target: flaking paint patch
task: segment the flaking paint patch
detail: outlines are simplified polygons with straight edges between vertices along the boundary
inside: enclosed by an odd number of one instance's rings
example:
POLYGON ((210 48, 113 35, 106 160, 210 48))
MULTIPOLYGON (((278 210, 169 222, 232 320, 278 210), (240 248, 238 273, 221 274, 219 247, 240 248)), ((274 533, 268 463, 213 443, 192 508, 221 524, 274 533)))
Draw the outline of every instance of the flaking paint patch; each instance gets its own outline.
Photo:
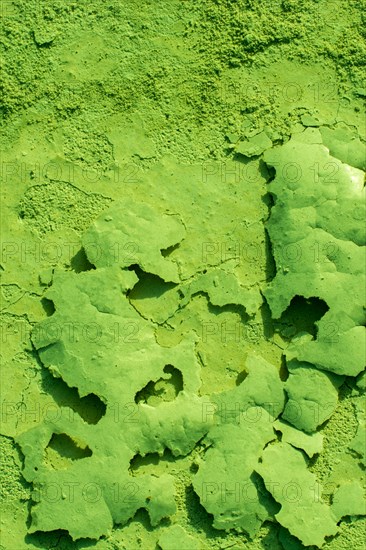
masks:
MULTIPOLYGON (((167 520, 153 528, 141 510, 122 528, 113 528, 109 537, 93 541, 72 541, 65 531, 39 532, 26 536, 31 485, 19 477, 21 463, 11 438, 44 423, 65 416, 59 427, 65 431, 82 403, 97 407, 99 398, 83 397, 44 368, 28 336, 33 326, 52 313, 52 304, 40 301, 56 272, 55 287, 65 284, 60 272, 93 270, 80 251, 80 235, 110 200, 148 202, 180 215, 188 232, 180 243, 162 251, 163 261, 177 263, 183 282, 167 283, 137 269, 139 281, 129 295, 131 306, 152 323, 155 340, 161 347, 174 348, 194 332, 193 353, 200 368, 201 395, 215 396, 251 385, 245 359, 254 351, 278 368, 289 342, 298 329, 290 323, 286 335, 279 334, 262 295, 266 281, 276 275, 268 264, 271 249, 264 247, 264 223, 271 203, 266 194, 266 181, 274 176, 273 168, 264 166, 263 159, 235 153, 237 148, 264 133, 276 148, 294 135, 330 150, 322 179, 333 179, 337 159, 343 163, 347 189, 357 198, 364 182, 364 42, 362 2, 263 2, 259 3, 203 2, 116 3, 71 3, 30 1, 1 4, 2 58, 2 112, 7 124, 3 126, 1 176, 6 215, 2 216, 2 343, 2 429, 6 433, 4 486, 10 487, 2 504, 2 546, 9 550, 46 547, 74 550, 89 544, 101 550, 154 548, 159 541, 188 541, 183 531, 198 539, 201 548, 270 548, 274 550, 304 548, 303 544, 273 521, 264 524, 252 541, 245 534, 212 529, 212 519, 194 497, 191 485, 196 467, 192 458, 205 455, 201 442, 169 471, 175 480, 180 467, 188 492, 176 492, 177 513, 172 515, 173 533, 165 537, 167 520), (48 208, 46 192, 53 197, 54 208, 48 208), (22 489, 12 481, 18 476, 22 489)), ((349 375, 338 390, 340 399, 331 399, 332 414, 312 436, 292 431, 290 445, 309 445, 309 437, 324 435, 323 451, 312 459, 307 467, 323 480, 324 497, 329 504, 338 487, 363 483, 362 415, 356 406, 364 392, 364 370, 356 379, 349 375)), ((364 219, 364 204, 357 203, 351 217, 346 220, 344 201, 338 208, 330 195, 324 203, 316 202, 319 221, 327 218, 338 240, 346 229, 348 239, 363 246, 364 238, 359 222, 364 219), (335 208, 339 209, 337 216, 327 216, 335 208)), ((339 521, 339 533, 323 546, 335 550, 364 547, 364 520, 356 516, 339 521)), ((171 380, 164 370, 152 384, 155 393, 148 401, 159 407, 171 390, 171 380)), ((69 319, 64 330, 90 341, 99 336, 90 316, 84 326, 75 327, 69 319)), ((95 308, 111 316, 114 298, 90 288, 95 308)), ((310 403, 316 418, 325 412, 318 393, 310 403)), ((165 462, 160 459, 147 473, 164 474, 165 462)), ((334 339, 334 318, 321 337, 334 339)), ((288 366, 282 359, 281 378, 285 382, 288 366)), ((131 327, 124 327, 121 338, 131 338, 131 327)), ((295 344, 299 348, 313 340, 307 336, 295 344)), ((57 326, 48 325, 49 336, 57 336, 57 326)), ((322 250, 315 239, 313 253, 320 257, 322 250)), ((315 340, 316 332, 310 319, 301 326, 309 326, 315 340)), ((89 501, 96 497, 95 488, 86 494, 89 501)), ((325 352, 337 347, 326 341, 325 352)), ((223 402, 228 413, 231 405, 227 397, 223 402)), ((122 413, 135 412, 136 403, 122 413)), ((210 402, 206 413, 218 407, 210 402)), ((113 325, 108 338, 116 336, 113 325)), ((127 497, 135 488, 127 486, 127 497)), ((345 501, 344 512, 352 511, 345 501)), ((34 498, 45 494, 35 490, 34 498)))

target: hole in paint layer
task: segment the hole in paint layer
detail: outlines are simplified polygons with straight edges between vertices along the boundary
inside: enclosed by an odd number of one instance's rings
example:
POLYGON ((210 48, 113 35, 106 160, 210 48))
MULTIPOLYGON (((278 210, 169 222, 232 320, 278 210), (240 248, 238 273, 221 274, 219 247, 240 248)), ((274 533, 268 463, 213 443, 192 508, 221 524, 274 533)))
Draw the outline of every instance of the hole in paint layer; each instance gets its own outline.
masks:
POLYGON ((92 452, 88 446, 81 442, 75 440, 66 434, 63 433, 59 434, 53 434, 51 439, 47 447, 47 451, 50 449, 54 451, 61 457, 66 458, 72 460, 77 460, 88 457, 92 456, 92 452))
POLYGON ((90 263, 86 255, 84 248, 82 248, 71 258, 70 263, 71 267, 74 272, 79 273, 87 271, 90 271, 95 269, 94 265, 90 263))
POLYGON ((143 403, 151 405, 157 405, 161 402, 171 401, 175 399, 179 393, 183 390, 183 377, 181 372, 172 365, 166 365, 163 370, 171 376, 164 378, 163 377, 156 381, 150 381, 146 386, 136 393, 135 400, 136 404, 143 403))
POLYGON ((55 307, 53 301, 44 297, 41 299, 41 303, 44 310, 48 317, 53 315, 55 312, 55 307))
POLYGON ((272 242, 270 238, 267 230, 266 229, 264 234, 265 238, 265 248, 266 262, 265 271, 266 277, 266 281, 269 282, 273 280, 276 274, 276 265, 274 257, 273 248, 272 242))
POLYGON ((139 280, 132 289, 129 294, 129 298, 132 300, 142 300, 152 298, 159 298, 165 293, 178 285, 174 283, 168 283, 164 281, 159 276, 147 273, 138 268, 136 271, 139 280))
MULTIPOLYGON (((80 415, 83 420, 89 424, 97 424, 106 413, 106 404, 96 395, 92 393, 81 398, 76 388, 70 387, 60 378, 54 378, 49 372, 43 372, 42 389, 50 395, 51 395, 59 407, 68 407, 80 415)), ((50 420, 60 413, 54 409, 50 407, 46 417, 50 420)))
POLYGON ((161 457, 158 453, 149 453, 144 456, 137 454, 131 459, 130 464, 130 474, 135 475, 139 474, 142 475, 151 474, 155 472, 155 468, 159 463, 163 469, 167 468, 169 463, 173 464, 177 464, 177 457, 174 457, 172 453, 169 449, 165 449, 161 457))
POLYGON ((177 243, 179 244, 173 245, 165 249, 161 249, 161 255, 164 257, 169 257, 175 250, 179 248, 180 244, 181 243, 177 243))
POLYGON ((236 386, 239 386, 246 378, 248 374, 245 370, 239 373, 236 379, 236 386))
POLYGON ((281 356, 281 363, 279 372, 281 381, 285 381, 287 380, 289 376, 289 372, 287 366, 286 360, 286 356, 283 354, 281 356))
POLYGON ((306 298, 302 296, 296 295, 291 301, 290 305, 288 307, 282 314, 279 320, 275 323, 276 327, 283 336, 290 339, 298 333, 304 331, 310 333, 315 339, 317 332, 317 326, 314 324, 321 319, 329 309, 329 308, 325 301, 317 297, 306 298))
POLYGON ((172 385, 174 386, 175 392, 177 396, 183 389, 183 376, 180 370, 171 365, 166 365, 163 369, 165 373, 170 374, 170 378, 168 382, 172 385))

